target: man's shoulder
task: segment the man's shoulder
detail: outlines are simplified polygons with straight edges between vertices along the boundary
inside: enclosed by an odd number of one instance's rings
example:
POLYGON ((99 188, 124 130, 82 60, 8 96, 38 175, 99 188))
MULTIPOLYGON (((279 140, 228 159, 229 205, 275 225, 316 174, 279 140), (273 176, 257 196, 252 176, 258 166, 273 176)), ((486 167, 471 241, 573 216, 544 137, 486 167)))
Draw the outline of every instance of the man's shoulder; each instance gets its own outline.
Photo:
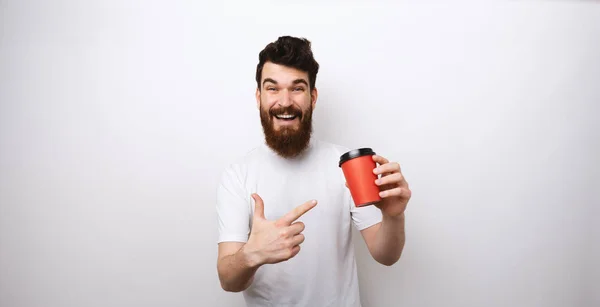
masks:
POLYGON ((317 140, 318 147, 321 154, 329 154, 338 156, 338 157, 349 151, 350 149, 349 147, 345 146, 335 143, 327 141, 321 140, 317 140))
POLYGON ((245 165, 250 164, 257 160, 263 153, 262 149, 260 145, 255 145, 255 146, 242 152, 236 156, 234 158, 231 164, 245 165))
POLYGON ((240 175, 246 171, 249 166, 258 161, 261 154, 261 148, 259 144, 247 150, 237 154, 228 162, 226 164, 223 171, 224 174, 231 174, 240 175))

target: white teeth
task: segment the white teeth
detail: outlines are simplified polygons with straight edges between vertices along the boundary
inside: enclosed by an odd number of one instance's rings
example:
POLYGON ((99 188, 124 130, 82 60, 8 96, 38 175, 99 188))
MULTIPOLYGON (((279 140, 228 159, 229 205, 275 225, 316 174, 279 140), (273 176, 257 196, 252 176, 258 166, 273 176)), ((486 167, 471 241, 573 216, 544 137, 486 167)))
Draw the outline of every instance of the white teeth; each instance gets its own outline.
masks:
POLYGON ((289 119, 297 117, 294 115, 284 114, 286 115, 276 115, 277 118, 284 119, 289 119))

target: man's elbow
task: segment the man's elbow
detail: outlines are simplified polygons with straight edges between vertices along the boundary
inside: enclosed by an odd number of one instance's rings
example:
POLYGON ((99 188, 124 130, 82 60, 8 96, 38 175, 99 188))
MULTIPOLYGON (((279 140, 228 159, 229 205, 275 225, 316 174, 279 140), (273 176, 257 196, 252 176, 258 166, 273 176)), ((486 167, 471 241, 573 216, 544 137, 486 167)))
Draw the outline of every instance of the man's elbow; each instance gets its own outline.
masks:
POLYGON ((221 287, 224 291, 229 292, 241 292, 247 289, 251 283, 252 280, 245 284, 240 285, 234 282, 228 281, 223 275, 219 274, 219 278, 221 287))
POLYGON ((229 292, 234 292, 234 293, 243 291, 246 290, 240 287, 236 287, 223 282, 221 282, 221 286, 224 291, 229 292))
POLYGON ((388 266, 392 266, 397 263, 400 259, 402 254, 401 250, 400 252, 394 255, 386 254, 380 254, 372 253, 372 258, 373 256, 374 260, 383 265, 388 266))
POLYGON ((392 258, 376 259, 376 261, 385 266, 392 266, 399 261, 400 258, 398 257, 396 258, 392 258))
POLYGON ((227 292, 241 292, 245 290, 248 286, 249 285, 237 285, 233 283, 229 282, 228 282, 223 278, 220 275, 220 284, 222 289, 227 292))
POLYGON ((391 266, 397 263, 400 259, 401 258, 397 258, 393 259, 388 259, 381 261, 378 262, 386 266, 391 266))

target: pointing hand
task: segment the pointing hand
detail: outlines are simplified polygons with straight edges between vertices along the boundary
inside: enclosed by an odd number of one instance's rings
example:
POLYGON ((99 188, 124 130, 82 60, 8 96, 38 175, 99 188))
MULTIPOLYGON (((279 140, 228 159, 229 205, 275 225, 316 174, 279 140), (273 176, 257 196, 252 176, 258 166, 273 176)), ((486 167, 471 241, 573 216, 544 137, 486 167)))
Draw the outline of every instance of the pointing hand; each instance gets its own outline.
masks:
POLYGON ((267 220, 264 215, 264 203, 261 197, 257 194, 251 194, 255 202, 255 207, 252 230, 247 243, 244 248, 252 260, 252 265, 259 266, 265 264, 272 264, 288 260, 298 254, 300 250, 300 244, 304 241, 305 237, 302 233, 305 227, 304 223, 296 220, 304 214, 316 206, 316 200, 309 201, 295 208, 280 218, 274 221, 267 220))

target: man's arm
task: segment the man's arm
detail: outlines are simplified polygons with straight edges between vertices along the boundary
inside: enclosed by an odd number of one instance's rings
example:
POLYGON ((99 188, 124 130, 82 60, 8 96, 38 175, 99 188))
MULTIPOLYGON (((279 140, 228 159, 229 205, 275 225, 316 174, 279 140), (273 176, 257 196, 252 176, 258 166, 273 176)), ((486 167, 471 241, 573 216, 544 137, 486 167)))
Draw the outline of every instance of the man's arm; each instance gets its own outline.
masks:
POLYGON ((375 184, 381 189, 379 194, 382 199, 379 203, 374 205, 381 210, 382 216, 382 222, 361 231, 363 237, 373 258, 382 264, 390 266, 397 262, 400 258, 405 244, 405 210, 412 194, 407 182, 401 172, 399 163, 395 162, 390 162, 384 157, 377 155, 373 155, 373 161, 380 165, 373 170, 374 174, 381 175, 381 178, 375 179, 375 184))
POLYGON ((223 289, 230 292, 238 292, 243 291, 249 287, 253 281, 254 275, 259 266, 252 262, 248 254, 244 250, 245 243, 237 242, 224 242, 219 244, 218 251, 218 261, 217 266, 220 282, 223 289))
POLYGON ((404 214, 396 217, 389 217, 384 214, 382 218, 382 222, 360 231, 372 257, 378 262, 384 265, 390 266, 394 264, 400 259, 405 243, 405 218, 404 214))
POLYGON ((255 273, 260 266, 267 264, 275 264, 289 259, 296 256, 300 250, 300 245, 304 240, 303 232, 305 225, 301 222, 296 220, 315 206, 317 201, 309 201, 295 208, 280 218, 274 221, 266 220, 264 213, 264 204, 262 198, 254 193, 255 207, 251 231, 247 242, 220 242, 217 269, 222 288, 227 291, 238 292, 245 290, 251 285, 255 273))

